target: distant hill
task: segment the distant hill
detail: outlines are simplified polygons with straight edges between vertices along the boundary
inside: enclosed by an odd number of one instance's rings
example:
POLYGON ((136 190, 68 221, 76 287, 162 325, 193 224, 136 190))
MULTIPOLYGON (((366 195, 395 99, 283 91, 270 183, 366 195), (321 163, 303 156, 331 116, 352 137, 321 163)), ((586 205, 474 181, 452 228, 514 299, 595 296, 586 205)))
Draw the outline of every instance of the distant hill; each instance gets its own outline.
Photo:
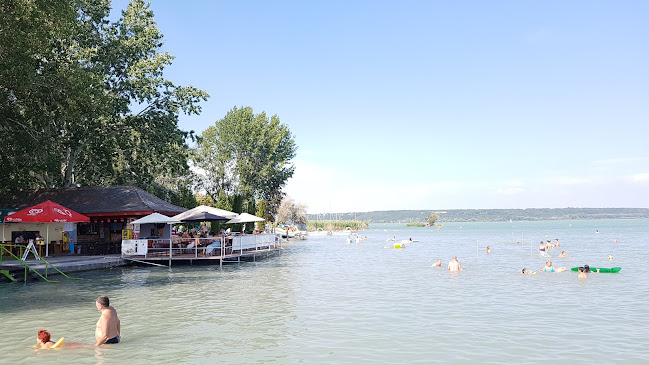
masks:
POLYGON ((624 219, 649 218, 649 208, 529 208, 527 209, 466 209, 444 210, 403 210, 337 213, 323 215, 313 214, 308 215, 308 220, 326 220, 330 219, 349 220, 369 220, 375 223, 399 223, 424 222, 426 217, 432 212, 439 215, 439 222, 466 222, 479 221, 483 222, 496 221, 523 221, 556 220, 601 219, 624 219))

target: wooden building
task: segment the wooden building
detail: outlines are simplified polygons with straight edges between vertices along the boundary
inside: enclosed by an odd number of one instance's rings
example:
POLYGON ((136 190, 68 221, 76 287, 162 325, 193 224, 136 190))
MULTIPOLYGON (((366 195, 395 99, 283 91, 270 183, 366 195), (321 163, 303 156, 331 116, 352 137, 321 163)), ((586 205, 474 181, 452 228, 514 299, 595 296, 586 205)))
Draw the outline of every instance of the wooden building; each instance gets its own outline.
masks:
MULTIPOLYGON (((121 241, 124 230, 132 229, 129 222, 155 212, 170 216, 184 212, 186 209, 167 202, 137 187, 131 186, 111 186, 109 187, 79 187, 71 188, 38 190, 21 194, 7 201, 0 202, 0 206, 5 206, 18 210, 26 208, 45 201, 50 200, 84 215, 90 218, 90 223, 77 223, 75 233, 75 252, 83 254, 95 254, 120 253, 121 241)), ((6 230, 19 231, 18 226, 7 223, 6 230)), ((54 239, 63 240, 63 232, 59 232, 61 236, 54 239)))

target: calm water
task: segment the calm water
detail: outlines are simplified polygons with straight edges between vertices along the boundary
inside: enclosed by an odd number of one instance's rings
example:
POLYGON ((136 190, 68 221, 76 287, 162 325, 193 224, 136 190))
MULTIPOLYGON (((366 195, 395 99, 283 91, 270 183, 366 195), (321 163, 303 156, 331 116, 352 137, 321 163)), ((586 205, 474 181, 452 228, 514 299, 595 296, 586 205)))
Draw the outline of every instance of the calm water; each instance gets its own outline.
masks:
POLYGON ((133 364, 166 363, 198 364, 218 362, 232 364, 271 363, 337 364, 364 363, 538 363, 544 359, 557 363, 649 363, 647 336, 649 329, 649 283, 645 274, 649 235, 649 220, 600 220, 497 223, 447 223, 441 231, 429 228, 407 228, 396 225, 376 225, 360 234, 369 238, 358 245, 346 246, 344 236, 315 236, 288 244, 281 256, 241 265, 161 268, 137 267, 78 274, 85 280, 50 284, 37 281, 26 284, 0 283, 0 364, 133 364), (67 342, 92 343, 98 313, 94 305, 95 296, 108 294, 122 321, 123 343, 97 349, 84 347, 38 351, 31 349, 37 330, 47 328, 55 340, 64 335, 67 342), (555 266, 623 266, 619 274, 593 274, 581 282, 573 272, 520 275, 522 267, 540 269, 546 260, 535 255, 539 240, 559 238, 562 246, 572 257, 559 259, 557 249, 550 252, 555 266), (455 274, 429 266, 439 257, 445 265, 456 254, 466 271, 455 274), (384 248, 393 235, 399 240, 410 237, 421 240, 403 249, 384 248), (490 256, 485 253, 487 243, 493 248, 490 256))

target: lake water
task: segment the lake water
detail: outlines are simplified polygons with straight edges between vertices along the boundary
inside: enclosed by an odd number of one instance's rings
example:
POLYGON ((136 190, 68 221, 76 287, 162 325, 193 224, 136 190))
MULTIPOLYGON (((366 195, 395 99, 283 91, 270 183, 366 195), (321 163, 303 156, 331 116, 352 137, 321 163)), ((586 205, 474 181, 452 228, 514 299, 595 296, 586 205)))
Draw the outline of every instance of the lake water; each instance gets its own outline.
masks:
POLYGON ((219 266, 136 267, 81 273, 82 281, 11 283, 0 283, 0 364, 138 364, 161 363, 179 364, 326 363, 335 364, 370 363, 503 363, 534 364, 546 360, 555 363, 649 363, 647 336, 649 329, 649 284, 645 270, 649 244, 649 220, 594 220, 497 223, 445 223, 443 228, 407 228, 402 225, 375 225, 359 234, 369 237, 359 245, 346 246, 344 236, 311 236, 308 240, 290 242, 280 256, 248 263, 219 266), (93 298, 108 294, 122 321, 122 343, 98 348, 82 347, 35 351, 30 348, 39 329, 48 329, 55 340, 64 335, 67 343, 94 343, 94 326, 98 317, 93 298), (536 256, 536 245, 547 238, 560 240, 561 248, 550 251, 555 266, 623 267, 618 274, 590 274, 587 280, 579 280, 574 272, 520 275, 522 267, 541 269, 546 258, 536 256), (430 265, 439 257, 445 265, 456 254, 465 270, 457 274, 430 265), (411 237, 420 241, 396 250, 386 239, 395 236, 399 240, 411 237), (571 257, 555 258, 564 249, 571 257), (492 246, 492 254, 486 255, 485 246, 492 246))

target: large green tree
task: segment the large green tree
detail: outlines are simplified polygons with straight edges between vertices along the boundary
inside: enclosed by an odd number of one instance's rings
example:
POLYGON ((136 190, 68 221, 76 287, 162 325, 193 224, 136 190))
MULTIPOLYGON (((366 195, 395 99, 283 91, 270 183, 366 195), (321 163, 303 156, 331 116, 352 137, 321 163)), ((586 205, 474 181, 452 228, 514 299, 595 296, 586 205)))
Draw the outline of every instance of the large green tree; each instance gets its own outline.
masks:
POLYGON ((7 140, 2 162, 5 173, 0 180, 0 192, 9 193, 19 189, 47 187, 67 187, 75 184, 90 185, 134 184, 166 198, 187 205, 193 200, 189 185, 191 175, 187 163, 189 149, 185 141, 194 134, 180 130, 178 126, 179 113, 196 114, 200 112, 199 102, 209 97, 205 92, 193 87, 180 87, 163 77, 163 70, 174 59, 170 54, 161 51, 162 35, 156 25, 152 12, 142 0, 132 0, 116 22, 109 22, 110 0, 6 0, 1 4, 0 31, 0 132, 7 140))
POLYGON ((251 107, 238 108, 234 107, 226 116, 204 131, 200 137, 194 153, 194 164, 205 172, 205 177, 201 186, 213 197, 217 197, 221 192, 231 195, 241 195, 245 201, 266 201, 269 212, 274 212, 283 195, 282 190, 288 179, 293 175, 294 167, 291 162, 295 155, 297 148, 294 138, 286 125, 281 123, 277 114, 269 118, 264 112, 255 115, 251 107))

